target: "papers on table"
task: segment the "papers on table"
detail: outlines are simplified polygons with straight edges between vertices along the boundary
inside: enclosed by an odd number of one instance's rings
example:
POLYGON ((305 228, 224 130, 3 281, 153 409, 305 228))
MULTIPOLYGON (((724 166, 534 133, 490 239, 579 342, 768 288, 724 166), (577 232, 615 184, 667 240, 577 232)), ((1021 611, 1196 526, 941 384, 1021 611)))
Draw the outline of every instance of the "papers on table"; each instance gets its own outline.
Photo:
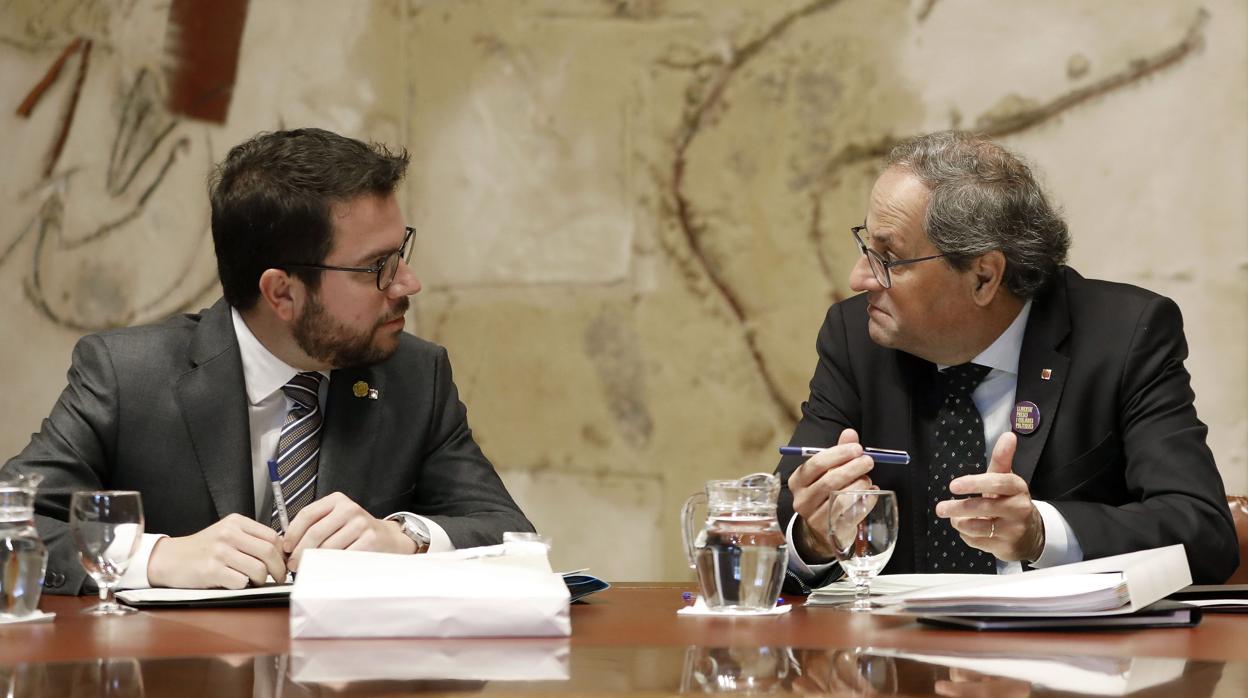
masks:
POLYGON ((306 550, 291 597, 291 638, 376 637, 529 637, 570 635, 569 592, 561 576, 551 570, 544 545, 510 541, 501 545, 414 556, 334 550, 306 550))
MULTIPOLYGON (((872 580, 870 587, 872 597, 910 592, 950 584, 980 581, 987 575, 971 574, 897 574, 879 576, 872 580)), ((848 579, 843 579, 812 591, 806 602, 806 606, 831 605, 839 605, 853 599, 856 593, 856 585, 848 579)))
POLYGON ((1136 612, 1191 583, 1190 573, 1183 545, 1136 552, 1010 575, 985 575, 974 581, 940 586, 881 597, 875 602, 888 609, 902 613, 935 613, 968 616, 1025 616, 1112 615, 1136 612))
POLYGON ((1227 584, 1225 585, 1191 585, 1169 595, 1169 599, 1180 601, 1203 609, 1213 613, 1248 613, 1248 584, 1227 584))
POLYGON ((48 622, 52 621, 56 616, 56 612, 46 612, 37 610, 32 613, 24 616, 0 615, 0 625, 30 624, 48 622))
POLYGON ((277 605, 285 605, 293 587, 292 584, 258 586, 238 590, 218 589, 193 589, 159 588, 128 590, 117 592, 116 596, 122 603, 139 608, 193 606, 207 607, 277 605))
POLYGON ((956 589, 940 588, 911 593, 903 603, 907 611, 960 614, 1019 609, 1030 611, 1068 614, 1117 609, 1130 601, 1124 574, 1111 572, 1053 577, 1036 577, 1021 574, 1008 576, 1005 582, 987 586, 977 583, 958 585, 956 589))

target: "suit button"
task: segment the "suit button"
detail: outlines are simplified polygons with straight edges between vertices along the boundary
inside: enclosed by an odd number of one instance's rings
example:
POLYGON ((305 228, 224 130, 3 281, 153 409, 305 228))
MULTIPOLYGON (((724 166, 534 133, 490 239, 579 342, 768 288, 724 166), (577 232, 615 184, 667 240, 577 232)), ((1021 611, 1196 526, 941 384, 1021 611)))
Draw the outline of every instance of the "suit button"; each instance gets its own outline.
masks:
POLYGON ((45 587, 54 588, 62 586, 65 582, 65 575, 61 573, 50 571, 45 576, 45 587))

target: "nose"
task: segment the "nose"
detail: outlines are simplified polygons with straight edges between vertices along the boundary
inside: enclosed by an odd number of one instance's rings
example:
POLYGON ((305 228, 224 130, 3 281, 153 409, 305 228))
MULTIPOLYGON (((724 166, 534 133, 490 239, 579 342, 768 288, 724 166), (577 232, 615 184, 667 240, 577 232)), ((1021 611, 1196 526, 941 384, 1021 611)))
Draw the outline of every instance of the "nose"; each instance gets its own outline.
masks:
POLYGON ((860 255, 851 270, 849 277, 849 287, 855 292, 878 292, 884 290, 883 286, 876 278, 871 269, 866 255, 860 255))
POLYGON ((421 283, 413 270, 404 260, 400 260, 398 269, 394 279, 386 291, 390 297, 395 298, 414 295, 420 291, 422 287, 421 283))

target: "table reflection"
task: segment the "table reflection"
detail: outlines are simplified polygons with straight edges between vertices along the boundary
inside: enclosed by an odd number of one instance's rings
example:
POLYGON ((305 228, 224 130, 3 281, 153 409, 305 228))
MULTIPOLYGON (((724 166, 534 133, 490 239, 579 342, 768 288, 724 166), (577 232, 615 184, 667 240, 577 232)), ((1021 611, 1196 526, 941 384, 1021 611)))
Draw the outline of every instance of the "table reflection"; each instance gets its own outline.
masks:
POLYGON ((274 698, 339 695, 350 696, 431 693, 519 692, 531 695, 644 692, 654 694, 783 694, 991 696, 997 698, 1036 696, 1212 696, 1227 673, 1224 695, 1242 695, 1248 664, 1149 657, 1122 658, 906 651, 873 647, 819 649, 770 646, 744 647, 571 647, 566 639, 478 641, 323 641, 295 643, 290 654, 149 659, 100 659, 84 662, 0 665, 0 696, 11 698, 102 696, 117 698, 199 695, 274 698))
POLYGON ((0 693, 7 698, 22 698, 40 696, 66 696, 70 698, 141 698, 145 696, 142 663, 135 659, 101 659, 64 665, 25 664, 7 667, 0 666, 0 693))
POLYGON ((865 647, 843 649, 739 648, 711 648, 689 647, 680 690, 687 693, 735 692, 740 693, 830 693, 859 696, 891 695, 990 696, 997 698, 1026 698, 1034 694, 1119 696, 1145 693, 1167 695, 1181 684, 1184 696, 1211 696, 1222 675, 1222 664, 1173 658, 1124 658, 921 652, 865 647))

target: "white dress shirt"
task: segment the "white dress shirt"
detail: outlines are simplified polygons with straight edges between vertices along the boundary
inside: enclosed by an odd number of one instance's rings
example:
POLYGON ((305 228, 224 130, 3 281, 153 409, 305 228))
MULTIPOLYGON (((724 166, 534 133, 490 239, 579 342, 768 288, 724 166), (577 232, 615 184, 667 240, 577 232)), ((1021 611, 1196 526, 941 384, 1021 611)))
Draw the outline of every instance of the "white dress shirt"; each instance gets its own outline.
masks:
MULTIPOLYGON (((992 451, 999 437, 1011 429, 1018 375, 1018 366, 1025 330, 1032 303, 1028 300, 1013 321, 997 339, 970 362, 992 369, 972 394, 972 399, 983 419, 985 436, 985 463, 990 461, 992 451)), ((1083 560, 1083 553, 1072 529, 1057 509, 1047 502, 1032 500, 1042 518, 1045 536, 1045 544, 1040 558, 1030 564, 1033 568, 1049 567, 1083 560)), ((812 579, 826 570, 834 563, 807 565, 796 551, 796 546, 791 544, 789 548, 789 568, 802 579, 812 579)), ((997 559, 996 564, 998 574, 1022 572, 1022 563, 1017 561, 1004 561, 997 559)), ((787 540, 792 541, 795 516, 789 522, 787 540)), ((947 365, 938 365, 939 370, 947 369, 947 365)))
MULTIPOLYGON (((292 403, 281 388, 299 372, 274 355, 255 337, 237 310, 231 308, 233 325, 240 350, 245 388, 248 402, 254 505, 258 521, 267 524, 271 517, 273 498, 267 462, 275 456, 282 425, 292 403)), ((120 582, 119 588, 146 588, 150 586, 147 576, 147 568, 153 546, 164 534, 144 534, 138 551, 120 582)), ((430 538, 428 553, 455 549, 444 529, 434 521, 409 512, 395 512, 394 516, 409 517, 418 527, 423 525, 430 538)), ((329 371, 320 371, 327 378, 320 384, 319 401, 323 414, 329 387, 329 371)))

